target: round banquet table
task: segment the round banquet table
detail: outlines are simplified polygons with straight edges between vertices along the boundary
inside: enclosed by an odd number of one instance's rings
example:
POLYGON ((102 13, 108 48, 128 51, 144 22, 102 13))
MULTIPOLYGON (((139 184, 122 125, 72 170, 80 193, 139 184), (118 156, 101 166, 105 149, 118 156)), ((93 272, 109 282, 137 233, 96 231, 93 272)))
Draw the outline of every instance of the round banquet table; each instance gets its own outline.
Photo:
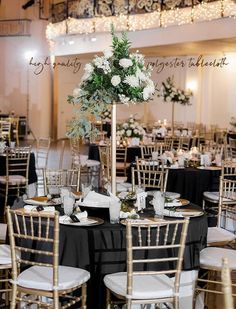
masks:
MULTIPOLYGON (((106 221, 102 225, 82 227, 60 224, 60 264, 63 265, 83 268, 89 271, 91 275, 88 285, 87 309, 105 309, 105 287, 103 283, 103 279, 105 275, 110 273, 124 271, 126 270, 126 241, 125 236, 126 232, 125 227, 121 224, 111 224, 106 221)), ((183 266, 183 270, 191 270, 199 268, 199 255, 201 250, 206 246, 207 228, 207 217, 204 215, 199 217, 191 218, 188 230, 183 266)))
POLYGON ((203 192, 208 191, 219 191, 219 177, 221 173, 221 170, 209 169, 187 168, 183 169, 169 169, 169 172, 167 184, 167 191, 176 192, 180 193, 182 198, 187 199, 193 203, 198 205, 202 205, 203 192))

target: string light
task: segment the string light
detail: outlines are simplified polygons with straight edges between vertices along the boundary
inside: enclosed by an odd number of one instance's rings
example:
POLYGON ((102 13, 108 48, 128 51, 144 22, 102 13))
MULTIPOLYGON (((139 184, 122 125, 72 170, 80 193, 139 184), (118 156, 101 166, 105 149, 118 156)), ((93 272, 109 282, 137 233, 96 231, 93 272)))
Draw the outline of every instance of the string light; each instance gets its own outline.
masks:
POLYGON ((227 17, 230 18, 236 18, 236 3, 230 0, 219 0, 221 1, 207 2, 202 2, 196 6, 184 8, 174 8, 167 10, 160 11, 159 9, 154 12, 144 14, 124 15, 105 17, 106 16, 100 17, 84 19, 79 19, 69 18, 61 22, 53 24, 51 22, 47 27, 46 36, 49 41, 52 41, 61 36, 76 34, 88 34, 96 32, 110 32, 110 26, 112 23, 117 31, 134 31, 178 25, 180 26, 186 24, 194 23, 227 17))

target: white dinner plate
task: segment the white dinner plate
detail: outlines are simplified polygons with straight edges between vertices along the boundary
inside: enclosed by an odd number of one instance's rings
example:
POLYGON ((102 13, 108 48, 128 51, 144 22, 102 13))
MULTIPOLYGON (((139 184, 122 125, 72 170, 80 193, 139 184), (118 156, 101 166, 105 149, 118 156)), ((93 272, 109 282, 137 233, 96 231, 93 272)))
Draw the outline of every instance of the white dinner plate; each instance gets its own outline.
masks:
POLYGON ((84 220, 80 222, 73 222, 68 216, 68 219, 64 219, 64 221, 62 217, 59 218, 59 223, 64 225, 77 226, 91 226, 100 225, 104 223, 104 220, 100 218, 90 217, 87 218, 87 220, 84 220))
POLYGON ((79 201, 76 202, 76 205, 85 207, 98 208, 109 208, 109 202, 103 202, 87 201, 83 201, 83 202, 79 200, 79 201))
MULTIPOLYGON (((184 199, 180 199, 178 200, 174 200, 171 202, 165 202, 165 207, 169 207, 167 208, 174 207, 183 207, 189 204, 190 202, 188 200, 184 199)), ((152 199, 149 203, 152 205, 153 205, 153 201, 152 199)))
POLYGON ((180 211, 182 210, 173 211, 165 209, 163 215, 169 217, 184 217, 182 218, 187 217, 198 217, 203 215, 205 213, 202 211, 198 211, 191 209, 187 209, 180 211))

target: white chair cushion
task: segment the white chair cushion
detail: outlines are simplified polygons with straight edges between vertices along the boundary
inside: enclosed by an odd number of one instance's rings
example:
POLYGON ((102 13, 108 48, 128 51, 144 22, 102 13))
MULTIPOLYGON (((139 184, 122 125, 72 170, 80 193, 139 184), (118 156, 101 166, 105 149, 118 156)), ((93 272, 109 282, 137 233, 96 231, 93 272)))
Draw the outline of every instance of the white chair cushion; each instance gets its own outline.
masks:
POLYGON ((207 247, 200 252, 200 267, 211 269, 220 270, 222 267, 222 258, 227 258, 228 260, 230 269, 236 269, 236 250, 222 248, 216 247, 207 247))
MULTIPOLYGON (((135 276, 133 279, 133 290, 132 299, 150 299, 166 297, 172 297, 174 294, 174 289, 173 291, 174 285, 173 281, 168 276, 164 275, 145 275, 143 276, 135 276)), ((127 272, 120 272, 122 273, 117 273, 106 275, 104 279, 105 286, 115 293, 122 296, 126 297, 127 281, 127 272)))
POLYGON ((11 255, 10 246, 8 245, 3 244, 1 245, 0 246, 0 265, 6 265, 11 264, 11 255))
MULTIPOLYGON (((42 290, 53 291, 53 267, 36 266, 32 266, 20 274, 17 279, 17 284, 23 287, 42 290)), ((73 288, 82 284, 88 281, 90 277, 90 273, 88 271, 78 268, 71 267, 65 266, 59 266, 58 273, 59 280, 58 285, 58 289, 61 290, 73 288)))
MULTIPOLYGON (((218 203, 219 201, 219 191, 215 192, 209 192, 207 191, 203 193, 204 200, 205 199, 211 200, 214 203, 218 203)), ((236 203, 236 201, 235 201, 232 199, 227 198, 223 198, 223 202, 231 204, 232 203, 236 203)), ((234 195, 231 196, 234 198, 234 195)))
POLYGON ((179 193, 175 192, 166 191, 165 193, 165 197, 170 198, 174 200, 175 199, 179 199, 181 195, 179 193))
MULTIPOLYGON (((26 178, 24 176, 18 175, 10 175, 9 178, 8 182, 10 185, 25 184, 26 182, 26 178)), ((7 180, 6 176, 0 176, 0 183, 6 184, 7 180)))
POLYGON ((229 242, 233 241, 236 237, 236 235, 231 232, 219 227, 212 227, 208 228, 207 240, 207 244, 217 243, 222 242, 229 242))
POLYGON ((89 167, 96 167, 100 166, 100 162, 96 160, 90 160, 90 159, 86 161, 86 166, 89 167))

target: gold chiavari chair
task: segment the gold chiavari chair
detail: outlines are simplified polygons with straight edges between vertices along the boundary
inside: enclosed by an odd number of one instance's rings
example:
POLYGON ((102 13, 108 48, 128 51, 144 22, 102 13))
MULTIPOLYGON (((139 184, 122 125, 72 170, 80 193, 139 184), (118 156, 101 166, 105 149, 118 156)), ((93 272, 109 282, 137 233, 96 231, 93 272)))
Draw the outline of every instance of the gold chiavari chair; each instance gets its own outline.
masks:
POLYGON ((126 177, 127 172, 127 168, 131 165, 128 163, 127 162, 127 148, 126 146, 120 147, 117 146, 116 149, 116 175, 118 176, 122 176, 126 177))
POLYGON ((7 139, 10 144, 11 138, 11 121, 8 119, 4 119, 6 120, 0 120, 0 126, 1 138, 5 139, 6 141, 7 139))
POLYGON ((19 118, 17 117, 13 117, 15 118, 9 118, 10 122, 11 122, 12 130, 13 137, 11 138, 14 139, 16 141, 16 145, 19 146, 19 118))
POLYGON ((41 137, 36 140, 36 168, 38 169, 43 168, 41 169, 47 168, 49 152, 50 150, 51 141, 50 137, 41 137))
MULTIPOLYGON (((231 160, 224 160, 226 161, 222 161, 221 176, 222 176, 226 178, 230 178, 235 177, 236 180, 236 163, 231 160)), ((214 205, 218 207, 220 195, 220 193, 219 191, 209 192, 211 191, 207 191, 203 192, 203 208, 204 210, 206 206, 206 202, 214 207, 214 205)), ((227 204, 234 204, 234 203, 231 199, 227 200, 226 196, 223 200, 224 203, 227 204)))
POLYGON ((44 169, 44 192, 47 194, 54 194, 56 195, 60 193, 59 190, 63 187, 67 187, 76 192, 79 191, 80 183, 80 168, 78 167, 75 169, 68 169, 58 170, 44 169))
POLYGON ((5 305, 8 306, 9 304, 9 295, 11 291, 11 287, 10 283, 12 267, 11 256, 10 246, 5 244, 0 244, 0 300, 4 298, 2 297, 4 294, 5 301, 5 305))
POLYGON ((160 160, 145 160, 137 158, 136 159, 136 168, 132 167, 132 184, 133 188, 134 188, 137 178, 137 185, 141 187, 150 189, 150 188, 154 189, 158 189, 165 193, 166 189, 166 188, 168 176, 168 169, 164 168, 164 163, 160 160))
POLYGON ((173 137, 173 149, 180 149, 181 147, 181 138, 179 137, 173 137))
MULTIPOLYGON (((222 272, 222 259, 227 259, 229 268, 231 273, 235 275, 236 269, 236 250, 224 248, 214 247, 207 247, 200 252, 200 267, 201 271, 199 272, 199 276, 196 281, 193 304, 193 308, 195 308, 197 297, 199 293, 204 292, 204 308, 208 308, 209 296, 212 295, 223 295, 222 289, 225 284, 220 280, 220 276, 222 272)), ((231 296, 236 297, 235 291, 231 296)), ((236 284, 233 284, 234 289, 236 288, 236 284)), ((222 308, 229 309, 228 307, 224 307, 222 308)))
POLYGON ((130 309, 133 304, 151 304, 172 303, 175 309, 179 308, 179 296, 180 276, 181 270, 189 219, 181 220, 154 222, 150 224, 137 223, 130 220, 126 220, 126 237, 127 259, 127 272, 123 272, 110 274, 104 277, 104 282, 107 289, 107 304, 106 308, 110 308, 111 304, 115 303, 112 299, 112 294, 116 295, 126 303, 126 308, 130 309), (170 278, 171 275, 175 277, 170 278))
POLYGON ((188 137, 181 137, 180 140, 180 149, 184 150, 185 151, 189 151, 190 149, 190 138, 188 137))
POLYGON ((16 147, 13 152, 9 149, 7 149, 6 158, 6 173, 4 176, 0 176, 0 195, 4 196, 5 201, 4 204, 4 209, 7 205, 9 196, 13 196, 18 197, 26 192, 28 188, 28 181, 29 163, 31 147, 16 147))
POLYGON ((23 210, 11 210, 8 206, 7 213, 9 234, 12 260, 12 290, 11 309, 16 308, 16 305, 22 303, 37 304, 39 308, 45 307, 56 309, 62 308, 63 309, 76 305, 76 308, 86 308, 86 283, 90 277, 90 273, 85 270, 78 268, 59 265, 59 212, 52 213, 40 212, 26 212, 23 210), (21 253, 19 261, 20 265, 28 265, 30 267, 20 272, 17 264, 16 249, 21 253), (80 296, 73 296, 73 291, 80 290, 81 292, 80 296), (36 298, 23 297, 25 294, 35 296, 36 298), (60 296, 67 304, 60 304, 60 296), (51 303, 44 301, 49 298, 53 299, 51 303))
POLYGON ((141 158, 144 159, 148 159, 152 158, 152 153, 156 151, 157 147, 156 148, 156 144, 152 144, 150 145, 141 145, 141 158))
POLYGON ((207 242, 208 246, 219 246, 231 243, 235 241, 236 237, 235 230, 236 232, 236 210, 232 206, 236 205, 236 180, 227 179, 222 176, 220 178, 220 195, 218 207, 217 226, 215 227, 209 227, 208 230, 207 242), (231 225, 231 227, 228 226, 231 225))
POLYGON ((171 137, 166 137, 164 138, 163 151, 171 151, 173 148, 173 138, 171 137))
MULTIPOLYGON (((109 145, 105 145, 107 146, 99 146, 100 163, 101 177, 101 183, 102 187, 106 187, 111 181, 111 149, 109 145)), ((116 181, 117 191, 121 192, 122 191, 128 191, 126 190, 132 187, 132 185, 131 184, 126 182, 127 178, 126 176, 116 176, 116 181)), ((124 166, 122 162, 121 162, 123 166, 124 166)), ((119 163, 116 164, 119 165, 119 163)))
POLYGON ((230 138, 229 139, 229 151, 231 158, 236 158, 236 139, 230 138))
POLYGON ((232 287, 231 272, 229 268, 228 261, 228 259, 227 258, 223 258, 222 263, 221 279, 222 281, 222 290, 224 298, 224 302, 223 309, 234 309, 234 302, 232 294, 232 287))
POLYGON ((51 141, 50 137, 38 137, 36 141, 36 147, 35 151, 36 161, 37 184, 37 194, 41 195, 40 194, 40 193, 43 189, 44 183, 43 175, 44 176, 43 172, 45 168, 47 168, 48 163, 48 159, 50 150, 51 141))

